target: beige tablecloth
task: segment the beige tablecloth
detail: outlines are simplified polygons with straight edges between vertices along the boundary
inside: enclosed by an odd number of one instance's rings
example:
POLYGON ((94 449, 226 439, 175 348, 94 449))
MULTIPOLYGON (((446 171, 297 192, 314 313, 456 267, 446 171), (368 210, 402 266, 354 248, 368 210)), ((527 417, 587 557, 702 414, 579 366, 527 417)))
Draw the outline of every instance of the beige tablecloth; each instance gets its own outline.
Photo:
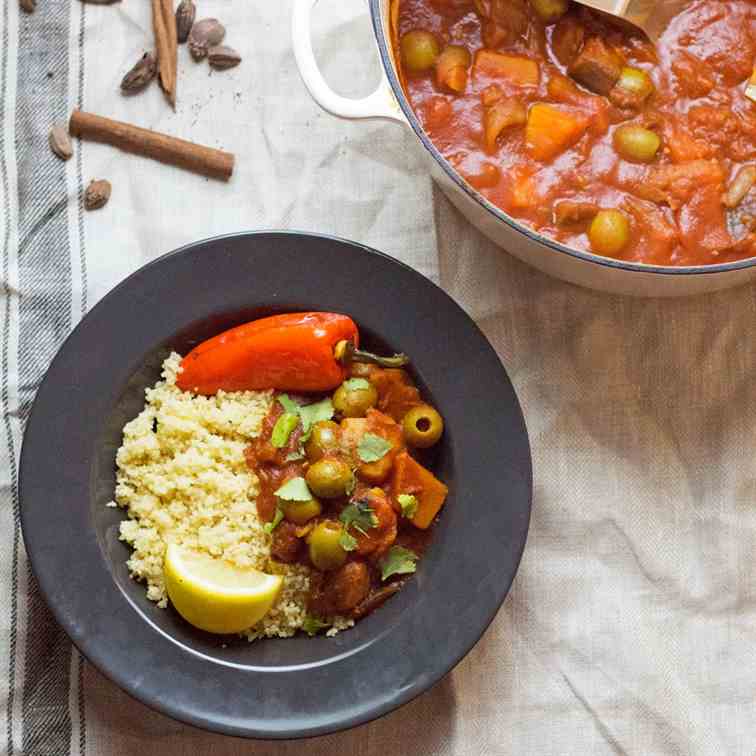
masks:
MULTIPOLYGON (((199 0, 200 16, 218 16, 228 27, 227 42, 241 51, 245 62, 232 72, 212 73, 180 51, 178 111, 171 113, 156 86, 136 98, 123 98, 117 90, 121 76, 151 43, 148 3, 127 0, 112 6, 86 5, 76 0, 39 0, 35 15, 21 15, 14 0, 0 7, 0 182, 3 295, 0 304, 0 404, 3 414, 0 473, 0 750, 9 754, 115 756, 146 754, 360 754, 366 756, 397 754, 749 754, 756 751, 756 653, 756 390, 754 386, 756 300, 754 287, 690 301, 642 301, 605 296, 551 280, 510 259, 469 226, 433 187, 406 134, 396 125, 340 122, 317 110, 298 78, 289 47, 290 2, 199 0), (535 458, 535 497, 529 545, 512 592, 484 639, 445 681, 398 712, 356 730, 303 743, 254 743, 211 735, 174 722, 133 701, 82 660, 50 617, 30 576, 18 528, 17 461, 22 429, 35 390, 56 348, 87 309, 126 275, 150 259, 192 240, 222 232, 265 227, 308 229, 352 238, 393 254, 442 284, 480 324, 505 362, 523 404, 535 458), (227 148, 238 155, 237 175, 227 186, 93 144, 76 145, 76 158, 61 164, 46 150, 47 129, 76 106, 227 148), (80 195, 90 178, 110 179, 113 197, 103 211, 82 213, 80 195)), ((364 4, 323 0, 315 24, 321 61, 330 79, 347 95, 367 92, 378 76, 364 4)))

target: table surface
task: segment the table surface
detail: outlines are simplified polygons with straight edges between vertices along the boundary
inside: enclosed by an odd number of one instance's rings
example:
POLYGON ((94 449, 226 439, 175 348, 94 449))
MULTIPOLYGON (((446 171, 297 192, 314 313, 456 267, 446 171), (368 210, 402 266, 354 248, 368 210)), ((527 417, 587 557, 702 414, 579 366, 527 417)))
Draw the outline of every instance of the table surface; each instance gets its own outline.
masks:
MULTIPOLYGON (((753 752, 756 619, 756 392, 754 388, 756 299, 754 287, 684 301, 631 300, 583 290, 545 277, 504 254, 467 224, 432 184, 408 134, 398 125, 339 121, 318 110, 298 78, 289 43, 290 1, 271 3, 200 0, 200 15, 220 17, 244 62, 231 72, 212 72, 180 50, 177 112, 170 111, 156 85, 130 99, 118 93, 120 78, 152 42, 148 4, 87 5, 75 0, 40 0, 36 13, 26 16, 9 0, 0 9, 0 217, 4 290, 0 302, 0 403, 3 419, 0 447, 0 647, 1 677, 0 750, 6 753, 122 756, 145 753, 290 754, 422 754, 737 754, 753 752), (440 283, 477 320, 507 366, 523 405, 534 453, 535 497, 529 545, 512 592, 486 635, 466 659, 435 688, 399 711, 356 730, 303 743, 251 743, 200 732, 159 715, 127 697, 82 659, 51 619, 30 575, 18 527, 17 462, 23 426, 36 388, 60 343, 86 311, 128 273, 161 254, 204 236, 255 228, 290 228, 323 232, 355 239, 394 255, 440 283), (51 123, 64 122, 74 106, 236 152, 236 174, 228 186, 94 144, 75 144, 75 158, 62 164, 46 148, 51 123), (109 178, 114 194, 105 209, 84 214, 79 197, 92 178, 109 178)), ((343 94, 362 95, 378 80, 365 4, 323 1, 315 19, 316 48, 327 77, 343 94)))

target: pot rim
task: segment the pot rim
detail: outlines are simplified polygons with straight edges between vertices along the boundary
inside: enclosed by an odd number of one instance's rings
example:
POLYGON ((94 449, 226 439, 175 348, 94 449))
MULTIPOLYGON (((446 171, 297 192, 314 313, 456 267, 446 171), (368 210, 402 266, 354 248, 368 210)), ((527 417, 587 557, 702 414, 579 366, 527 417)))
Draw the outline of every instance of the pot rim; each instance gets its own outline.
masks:
POLYGON ((544 245, 556 252, 587 262, 610 268, 636 273, 650 273, 660 275, 698 276, 732 272, 756 267, 756 256, 733 262, 693 266, 664 266, 613 259, 571 248, 520 223, 492 203, 467 183, 443 156, 427 135, 416 116, 405 94, 395 70, 388 35, 385 28, 381 5, 390 0, 368 0, 373 28, 383 68, 394 96, 409 125, 424 147, 458 188, 495 218, 534 242, 544 245))

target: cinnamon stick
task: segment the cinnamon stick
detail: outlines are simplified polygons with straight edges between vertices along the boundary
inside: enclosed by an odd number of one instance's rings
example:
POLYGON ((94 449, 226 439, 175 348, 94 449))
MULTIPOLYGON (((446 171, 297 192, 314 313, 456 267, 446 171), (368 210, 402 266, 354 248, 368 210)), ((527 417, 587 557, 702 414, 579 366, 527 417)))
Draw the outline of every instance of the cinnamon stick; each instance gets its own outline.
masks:
POLYGON ((178 49, 177 28, 173 0, 162 0, 162 13, 165 27, 167 31, 168 43, 169 64, 171 68, 171 74, 172 88, 171 92, 172 104, 175 107, 177 88, 177 71, 178 49))
POLYGON ((159 71, 160 84, 168 100, 175 110, 176 99, 177 51, 176 29, 172 11, 166 21, 166 6, 170 7, 173 0, 152 0, 152 17, 159 71), (170 30, 174 31, 172 36, 170 30))
POLYGON ((72 136, 110 144, 120 149, 180 167, 210 177, 227 181, 232 175, 235 158, 233 154, 220 150, 204 146, 144 128, 74 109, 69 122, 69 131, 72 136))

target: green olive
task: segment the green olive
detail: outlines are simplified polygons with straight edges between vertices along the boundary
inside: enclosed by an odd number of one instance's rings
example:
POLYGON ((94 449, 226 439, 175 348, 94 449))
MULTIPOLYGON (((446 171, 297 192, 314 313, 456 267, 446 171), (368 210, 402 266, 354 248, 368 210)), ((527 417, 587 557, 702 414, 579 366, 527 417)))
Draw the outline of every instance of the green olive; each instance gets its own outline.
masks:
POLYGON ((617 85, 621 88, 629 92, 640 95, 642 98, 646 98, 652 94, 655 88, 652 80, 647 72, 643 70, 630 67, 623 67, 617 85))
POLYGON ((530 0, 530 3, 536 13, 545 24, 549 24, 554 23, 560 19, 567 11, 569 6, 569 0, 530 0))
POLYGON ((661 145, 661 141, 658 135, 652 131, 637 125, 628 124, 615 129, 613 140, 615 149, 624 159, 635 162, 649 163, 654 160, 661 145))
POLYGON ((411 73, 421 73, 433 67, 440 52, 440 45, 435 35, 429 32, 420 30, 416 30, 406 33, 401 39, 400 46, 403 63, 411 73))
POLYGON ((441 415, 432 407, 426 404, 422 404, 411 408, 404 416, 402 423, 403 435, 408 445, 418 448, 427 448, 435 444, 440 438, 443 432, 444 424, 441 415))
POLYGON ((354 478, 350 466, 338 458, 326 457, 311 465, 306 474, 306 482, 310 489, 316 496, 324 498, 334 498, 345 496, 352 487, 354 478))
POLYGON ((343 565, 347 558, 347 553, 340 544, 340 540, 343 530, 341 524, 331 520, 324 520, 316 525, 307 537, 309 557, 311 562, 318 570, 325 571, 337 569, 343 565))
POLYGON ((284 514, 286 520, 298 525, 303 525, 321 514, 322 508, 320 502, 316 499, 311 499, 307 501, 282 500, 278 502, 284 514))
POLYGON ((629 241, 630 235, 630 224, 626 215, 618 210, 602 210, 597 213, 589 228, 588 235, 592 250, 600 255, 615 256, 622 251, 629 241))
POLYGON ((305 444, 305 451, 308 461, 312 463, 318 461, 328 452, 338 450, 340 443, 340 430, 338 425, 332 421, 319 421, 313 425, 310 437, 305 444))
POLYGON ((378 394, 374 385, 365 379, 356 379, 352 383, 360 383, 360 388, 352 388, 349 382, 343 383, 336 391, 333 396, 333 407, 344 417, 356 418, 365 416, 367 410, 375 406, 378 400, 378 394))

